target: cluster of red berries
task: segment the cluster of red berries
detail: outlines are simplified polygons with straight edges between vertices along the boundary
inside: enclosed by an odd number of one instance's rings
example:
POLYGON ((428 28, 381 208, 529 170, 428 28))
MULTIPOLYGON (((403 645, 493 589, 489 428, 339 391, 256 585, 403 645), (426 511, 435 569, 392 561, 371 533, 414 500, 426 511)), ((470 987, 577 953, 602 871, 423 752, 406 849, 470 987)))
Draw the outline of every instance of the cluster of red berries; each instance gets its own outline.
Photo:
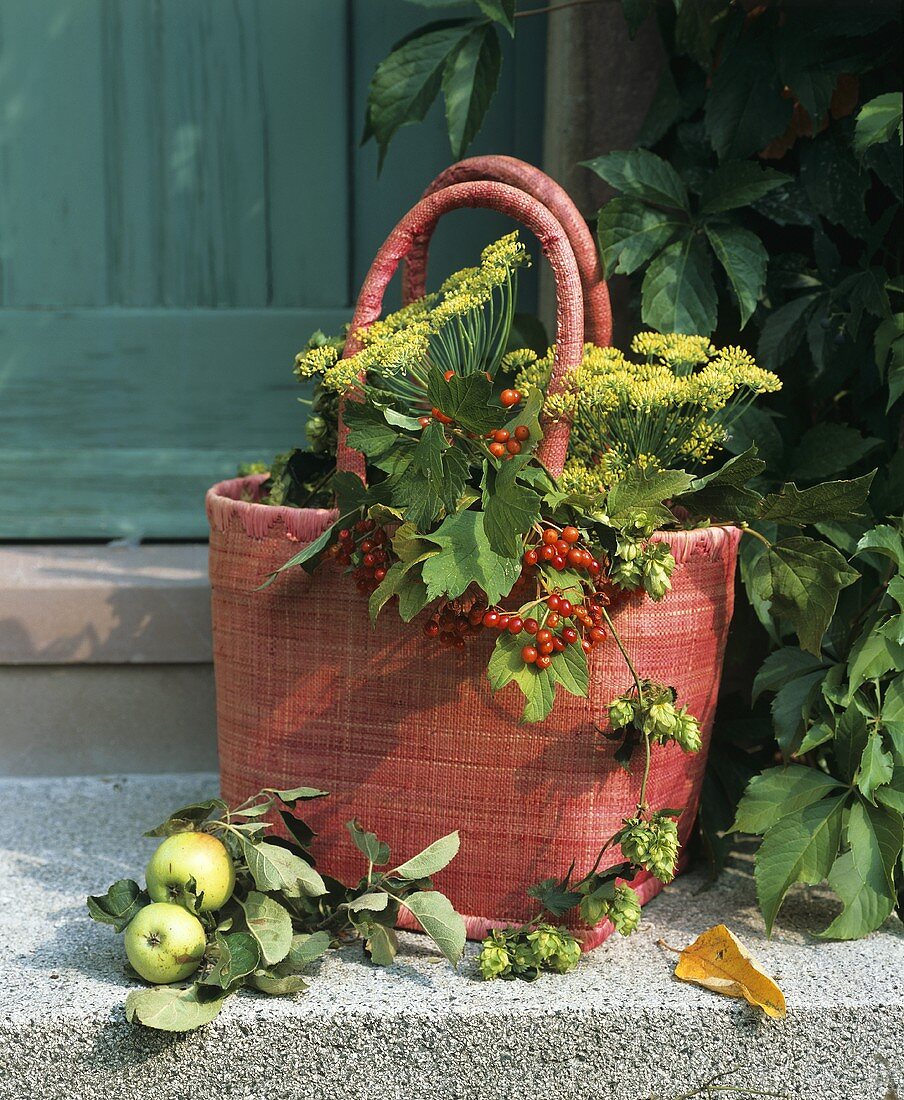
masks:
POLYGON ((602 571, 602 565, 588 549, 577 546, 581 534, 575 526, 565 526, 561 532, 549 527, 542 531, 540 544, 524 551, 523 560, 525 566, 535 566, 540 562, 544 562, 559 571, 569 567, 578 572, 587 571, 592 578, 597 578, 602 571))
POLYGON ((524 663, 534 665, 541 670, 548 668, 555 653, 564 651, 567 646, 580 643, 585 653, 589 654, 597 643, 604 641, 609 634, 601 625, 606 597, 591 597, 577 607, 566 597, 554 592, 545 599, 547 611, 543 626, 534 618, 526 619, 522 628, 536 639, 522 647, 521 656, 524 663))
POLYGON ((530 429, 523 425, 519 425, 511 432, 503 427, 487 434, 486 438, 492 441, 488 446, 488 450, 494 457, 506 460, 521 453, 523 444, 530 439, 530 429))
POLYGON ((361 519, 352 528, 339 530, 335 554, 338 564, 345 567, 354 566, 352 575, 359 593, 369 594, 375 590, 385 577, 389 567, 397 559, 392 550, 388 533, 372 519, 361 519))

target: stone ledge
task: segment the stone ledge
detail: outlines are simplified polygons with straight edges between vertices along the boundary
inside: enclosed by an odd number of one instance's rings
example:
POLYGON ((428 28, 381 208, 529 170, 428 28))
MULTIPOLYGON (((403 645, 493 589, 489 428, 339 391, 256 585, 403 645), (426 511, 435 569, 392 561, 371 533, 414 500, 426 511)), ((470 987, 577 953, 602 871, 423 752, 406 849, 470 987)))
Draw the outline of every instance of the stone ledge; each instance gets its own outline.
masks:
POLYGON ((211 662, 210 599, 207 571, 207 545, 199 544, 96 546, 0 546, 0 664, 207 663, 211 662))
POLYGON ((406 933, 400 963, 390 971, 368 965, 355 946, 332 953, 314 972, 308 994, 282 1000, 246 993, 230 1000, 219 1019, 196 1035, 175 1037, 129 1028, 121 1007, 130 983, 123 973, 120 938, 86 919, 83 897, 121 876, 139 877, 154 843, 139 835, 168 808, 212 792, 213 775, 0 781, 0 1082, 0 1100, 75 1100, 102 1095, 112 1100, 140 1095, 162 1100, 287 1100, 372 1098, 604 1098, 614 1100, 676 1097, 723 1070, 742 1098, 754 1090, 801 1100, 880 1100, 894 1095, 904 1069, 904 932, 896 918, 861 943, 822 943, 804 930, 825 925, 835 905, 817 890, 791 897, 774 940, 766 941, 744 861, 706 892, 699 874, 686 875, 645 909, 641 930, 627 941, 614 936, 567 977, 544 976, 535 983, 478 983, 473 976, 474 944, 457 974, 420 937, 406 933), (786 1021, 771 1022, 746 1005, 673 980, 674 957, 655 945, 660 938, 679 947, 719 920, 729 924, 781 983, 790 1009, 786 1021))

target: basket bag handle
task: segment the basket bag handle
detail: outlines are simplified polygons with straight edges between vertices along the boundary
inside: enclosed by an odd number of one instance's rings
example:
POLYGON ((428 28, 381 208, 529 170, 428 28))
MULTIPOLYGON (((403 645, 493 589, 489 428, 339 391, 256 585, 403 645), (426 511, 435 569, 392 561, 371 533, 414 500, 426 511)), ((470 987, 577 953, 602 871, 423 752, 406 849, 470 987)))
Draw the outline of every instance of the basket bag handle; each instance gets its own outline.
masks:
MULTIPOLYGON (((410 255, 418 239, 431 235, 439 218, 449 211, 466 207, 491 209, 510 216, 535 234, 552 268, 556 289, 556 349, 548 392, 555 393, 563 388, 567 374, 581 364, 583 349, 583 296, 578 266, 567 234, 560 223, 540 201, 523 191, 509 185, 487 180, 478 180, 454 184, 421 199, 396 225, 378 252, 362 285, 343 354, 344 359, 361 349, 359 334, 379 318, 386 289, 401 261, 410 255)), ((543 422, 544 437, 538 449, 538 457, 556 478, 560 476, 564 465, 570 432, 570 422, 563 418, 543 422)), ((339 470, 355 472, 364 478, 365 466, 363 455, 346 445, 347 429, 343 422, 340 409, 337 465, 339 470)))
MULTIPOLYGON (((608 289, 604 280, 598 252, 588 225, 572 199, 562 186, 538 168, 517 158, 501 155, 483 155, 465 159, 447 168, 436 177, 424 193, 424 197, 452 184, 472 180, 493 180, 519 188, 540 201, 560 223, 567 234, 576 258, 583 288, 585 315, 585 339, 599 346, 609 346, 612 335, 612 317, 608 289)), ((418 239, 405 261, 402 291, 403 305, 425 294, 430 234, 425 232, 418 239)))

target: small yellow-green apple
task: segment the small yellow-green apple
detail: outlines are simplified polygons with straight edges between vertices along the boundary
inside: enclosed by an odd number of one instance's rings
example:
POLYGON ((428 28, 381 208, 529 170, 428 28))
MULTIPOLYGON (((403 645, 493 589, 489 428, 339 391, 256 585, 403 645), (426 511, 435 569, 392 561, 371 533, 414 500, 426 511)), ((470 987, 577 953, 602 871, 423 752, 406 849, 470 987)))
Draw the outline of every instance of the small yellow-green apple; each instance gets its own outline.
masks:
POLYGON ((198 918, 181 906, 170 902, 155 902, 142 908, 127 926, 124 937, 127 956, 132 966, 145 980, 157 984, 167 984, 187 978, 197 969, 201 962, 206 946, 205 931, 198 918))
POLYGON ((180 832, 169 837, 160 844, 147 865, 146 876, 148 891, 154 902, 174 902, 192 910, 192 899, 186 895, 186 887, 192 878, 195 882, 195 893, 202 896, 199 911, 209 911, 221 908, 232 894, 236 882, 233 861, 223 843, 209 833, 197 832, 180 832))

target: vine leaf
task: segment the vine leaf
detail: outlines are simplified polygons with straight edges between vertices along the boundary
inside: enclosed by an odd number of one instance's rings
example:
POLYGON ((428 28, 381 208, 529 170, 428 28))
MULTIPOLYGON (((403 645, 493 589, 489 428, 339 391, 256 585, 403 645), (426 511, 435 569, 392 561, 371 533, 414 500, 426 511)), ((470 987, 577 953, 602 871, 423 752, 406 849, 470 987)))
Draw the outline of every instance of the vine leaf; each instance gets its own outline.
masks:
POLYGON ((685 224, 671 213, 654 208, 635 198, 624 197, 613 199, 600 209, 597 220, 597 234, 605 277, 610 278, 614 273, 630 274, 655 256, 685 224))
POLYGON ((447 127, 453 155, 458 159, 462 156, 481 127, 490 104, 496 92, 502 65, 502 54, 496 30, 488 23, 476 27, 464 37, 448 57, 443 71, 442 86, 445 102, 447 127))
POLYGON ((667 161, 644 149, 637 149, 629 151, 615 151, 582 163, 623 194, 672 209, 688 212, 689 200, 686 187, 677 172, 667 161))
POLYGON ((740 315, 740 328, 744 327, 756 308, 764 289, 768 255, 761 241, 754 233, 730 223, 706 223, 705 231, 718 261, 724 269, 738 303, 740 315))
POLYGON ((491 546, 484 527, 484 516, 483 512, 463 511, 446 517, 437 530, 424 539, 441 547, 441 552, 426 559, 422 567, 422 574, 430 600, 445 596, 452 599, 461 595, 470 584, 475 583, 484 591, 490 604, 496 604, 509 593, 520 575, 520 559, 499 555, 491 546))
POLYGON ((707 335, 712 333, 716 325, 717 293, 712 274, 711 253, 701 237, 691 232, 670 244, 649 264, 642 286, 642 316, 644 322, 659 331, 707 335))

